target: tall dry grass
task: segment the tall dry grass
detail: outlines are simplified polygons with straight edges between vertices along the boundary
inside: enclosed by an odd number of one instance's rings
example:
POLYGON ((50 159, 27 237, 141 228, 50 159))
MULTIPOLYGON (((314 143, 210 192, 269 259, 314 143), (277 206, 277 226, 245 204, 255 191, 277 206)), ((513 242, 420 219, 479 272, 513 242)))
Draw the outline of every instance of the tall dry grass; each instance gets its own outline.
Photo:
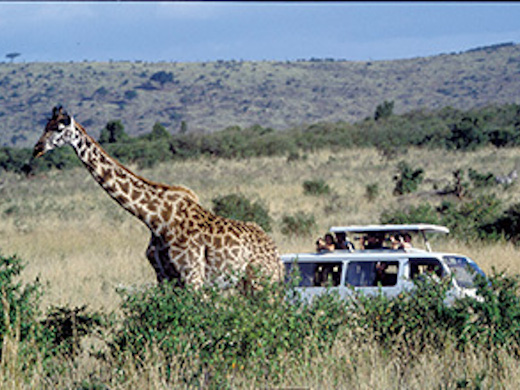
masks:
MULTIPOLYGON (((0 192, 0 252, 4 255, 16 254, 27 262, 22 279, 32 282, 37 276, 45 285, 43 305, 87 305, 94 310, 116 311, 121 301, 115 290, 120 286, 140 286, 155 282, 155 276, 144 255, 149 236, 146 228, 109 198, 83 168, 70 171, 55 171, 29 179, 11 174, 2 174, 0 192)), ((394 160, 386 160, 374 149, 355 149, 344 151, 321 151, 292 162, 283 157, 231 161, 215 159, 170 163, 139 171, 141 175, 160 182, 185 185, 193 189, 208 209, 214 196, 237 192, 264 202, 275 222, 272 234, 282 253, 314 250, 314 238, 288 238, 281 234, 279 223, 283 215, 303 211, 314 215, 318 226, 316 235, 325 233, 331 225, 377 223, 382 210, 397 207, 400 203, 413 204, 423 200, 420 196, 394 197, 392 193, 397 162, 402 159, 425 170, 428 181, 420 186, 422 193, 431 190, 435 184, 449 182, 453 169, 471 167, 481 172, 506 173, 520 165, 516 149, 487 149, 469 153, 459 153, 443 151, 411 150, 394 160), (321 197, 303 195, 303 181, 324 179, 334 191, 332 195, 321 197), (374 202, 365 197, 366 185, 378 183, 379 193, 374 202)), ((506 389, 517 388, 520 381, 520 370, 516 358, 505 355, 488 357, 477 351, 461 353, 448 346, 441 354, 424 351, 413 360, 407 361, 374 345, 359 341, 355 342, 337 341, 330 353, 307 359, 288 359, 283 367, 284 377, 280 386, 289 388, 412 389, 437 388, 455 389, 464 382, 473 387, 506 389), (501 361, 501 376, 493 375, 494 362, 501 361)), ((185 387, 175 375, 167 379, 165 373, 171 368, 173 373, 197 369, 199 362, 180 356, 167 366, 168 359, 152 349, 137 370, 132 357, 128 357, 128 365, 115 370, 116 362, 96 359, 84 352, 69 363, 70 368, 49 377, 37 363, 30 372, 25 371, 14 323, 13 330, 5 339, 3 347, 3 363, 0 367, 0 386, 8 388, 78 388, 86 377, 89 383, 122 389, 147 388, 163 389, 185 387), (117 377, 117 372, 125 372, 125 380, 117 377)), ((453 240, 436 242, 438 249, 466 254, 475 259, 487 273, 494 267, 512 274, 520 273, 519 250, 510 243, 463 243, 453 240)), ((253 382, 238 368, 229 375, 230 387, 253 388, 270 386, 260 380, 253 382)), ((506 189, 498 188, 493 191, 507 203, 519 202, 518 184, 506 189)))
MULTIPOLYGON (((342 151, 320 151, 290 162, 284 157, 266 157, 243 160, 206 159, 162 164, 154 168, 138 171, 141 175, 160 182, 185 185, 197 192, 204 207, 211 208, 211 199, 218 195, 239 192, 252 199, 259 199, 267 206, 274 221, 273 236, 281 252, 312 251, 315 237, 294 238, 281 235, 279 222, 283 216, 301 211, 314 215, 318 226, 316 235, 325 233, 331 225, 377 223, 382 210, 396 208, 400 203, 413 204, 426 199, 420 196, 394 197, 392 193, 397 162, 405 159, 410 165, 424 168, 427 181, 418 190, 425 193, 436 185, 450 182, 454 169, 471 167, 480 172, 506 173, 520 165, 517 149, 490 149, 467 153, 413 149, 393 160, 386 160, 376 149, 357 149, 342 151), (334 192, 329 196, 308 196, 303 193, 303 181, 324 179, 334 192), (374 202, 365 197, 366 185, 378 184, 379 192, 374 202)), ((28 263, 23 277, 32 281, 37 275, 46 286, 45 304, 86 304, 95 308, 113 308, 118 305, 117 286, 140 285, 155 282, 155 276, 144 255, 149 238, 148 229, 110 199, 83 168, 68 171, 55 171, 29 179, 11 174, 3 174, 0 192, 0 250, 4 255, 17 254, 28 263)), ((441 249, 469 254, 488 272, 492 266, 520 274, 519 251, 508 243, 493 244, 464 244, 447 240, 441 249)), ((493 191, 508 204, 520 201, 520 195, 515 185, 507 189, 500 187, 493 191)))

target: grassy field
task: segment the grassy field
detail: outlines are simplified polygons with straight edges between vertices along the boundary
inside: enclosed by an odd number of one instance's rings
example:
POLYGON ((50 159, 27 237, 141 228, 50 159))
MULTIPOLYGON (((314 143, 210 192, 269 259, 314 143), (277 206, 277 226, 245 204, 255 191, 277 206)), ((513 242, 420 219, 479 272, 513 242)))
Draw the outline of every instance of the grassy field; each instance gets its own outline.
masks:
MULTIPOLYGON (((357 149, 338 152, 321 151, 290 162, 285 157, 242 160, 206 159, 165 164, 138 172, 143 176, 161 182, 188 186, 198 194, 204 207, 211 208, 211 201, 215 196, 238 192, 267 206, 274 221, 272 234, 281 252, 311 251, 316 237, 325 233, 331 225, 378 223, 381 211, 427 199, 434 203, 441 201, 427 194, 435 184, 451 181, 453 170, 459 168, 504 174, 519 166, 518 149, 489 149, 466 153, 412 149, 395 160, 386 160, 374 149, 357 149), (427 180, 420 186, 418 195, 392 196, 397 163, 401 160, 424 169, 427 180), (289 238, 280 233, 281 216, 300 211, 314 215, 318 228, 311 237, 289 238), (325 196, 304 196, 302 182, 324 178, 333 193, 325 196), (365 196, 367 185, 378 183, 379 193, 373 202, 365 196)), ((0 252, 4 255, 18 254, 27 264, 21 278, 28 283, 38 277, 45 287, 42 306, 59 305, 79 306, 85 304, 90 308, 107 312, 118 309, 121 301, 116 288, 155 284, 155 276, 144 255, 149 238, 147 229, 108 197, 83 168, 66 171, 53 171, 30 179, 12 174, 0 175, 0 252)), ((520 383, 518 360, 500 351, 501 373, 498 377, 492 373, 495 356, 483 356, 479 351, 460 353, 447 346, 443 353, 425 351, 413 361, 403 361, 373 345, 358 340, 354 343, 337 342, 329 354, 298 361, 289 360, 283 364, 284 378, 282 387, 322 388, 389 389, 457 388, 464 379, 471 388, 516 388, 520 383)), ((53 387, 71 388, 94 371, 107 388, 160 388, 183 387, 182 382, 164 381, 164 363, 159 354, 150 354, 139 371, 130 364, 124 367, 127 378, 122 385, 111 376, 113 362, 96 360, 85 352, 70 364, 70 369, 49 380, 40 373, 33 373, 29 383, 19 380, 16 367, 5 364, 0 369, 0 382, 7 388, 53 387)), ((520 274, 520 249, 509 243, 464 243, 448 238, 434 243, 439 250, 453 251, 469 255, 488 273, 493 267, 511 274, 520 274)), ((490 189, 507 204, 519 202, 518 183, 506 188, 490 189)), ((238 371, 229 378, 232 387, 254 388, 260 385, 238 371)), ((4 343, 4 356, 16 352, 16 340, 7 339, 4 343)), ((180 356, 178 370, 193 369, 180 356)))
MULTIPOLYGON (((516 149, 487 149, 471 153, 413 150, 395 160, 386 160, 374 149, 356 149, 340 152, 325 151, 307 155, 304 159, 288 162, 286 158, 261 158, 246 160, 201 160, 166 164, 138 172, 144 176, 159 182, 184 185, 197 192, 204 207, 211 208, 213 197, 237 192, 264 203, 274 221, 272 234, 282 253, 313 250, 315 238, 325 233, 331 225, 378 223, 381 211, 421 201, 425 197, 409 195, 398 197, 392 195, 397 162, 402 159, 425 170, 425 181, 418 190, 424 194, 432 189, 432 183, 448 183, 454 169, 472 167, 479 171, 503 174, 520 165, 516 149), (291 215, 301 211, 314 215, 318 228, 314 237, 292 238, 280 234, 279 223, 283 215, 291 215), (324 179, 333 193, 326 196, 303 195, 303 181, 324 179), (372 202, 365 197, 366 186, 378 182, 379 196, 372 202)), ((14 175, 4 175, 1 190, 0 250, 4 255, 17 254, 28 263, 24 275, 29 281, 37 276, 48 285, 48 304, 87 304, 97 308, 112 308, 118 305, 114 289, 119 285, 138 285, 155 282, 154 274, 144 255, 149 239, 148 231, 140 222, 122 209, 98 186, 85 169, 79 168, 71 171, 55 171, 29 179, 14 175)), ((515 247, 508 244, 475 244, 470 246, 451 240, 442 243, 442 249, 463 252, 473 257, 488 272, 492 266, 520 274, 520 265, 516 260, 519 254, 515 247)), ((508 189, 498 188, 494 192, 508 203, 520 202, 520 195, 514 185, 508 189)), ((441 199, 430 199, 434 203, 441 199)))

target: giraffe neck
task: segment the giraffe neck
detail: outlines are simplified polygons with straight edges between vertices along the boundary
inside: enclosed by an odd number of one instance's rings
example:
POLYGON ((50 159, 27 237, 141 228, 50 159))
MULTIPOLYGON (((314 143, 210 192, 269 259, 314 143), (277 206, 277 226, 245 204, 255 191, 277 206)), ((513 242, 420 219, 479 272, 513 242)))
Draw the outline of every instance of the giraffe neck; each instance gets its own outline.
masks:
POLYGON ((76 123, 77 133, 78 135, 71 144, 80 159, 94 178, 109 195, 125 209, 141 220, 153 231, 156 227, 151 224, 151 216, 156 210, 157 205, 162 204, 162 196, 166 191, 177 192, 182 195, 192 197, 195 201, 199 201, 195 194, 187 188, 176 186, 171 187, 149 181, 137 175, 122 165, 109 155, 80 125, 76 123))

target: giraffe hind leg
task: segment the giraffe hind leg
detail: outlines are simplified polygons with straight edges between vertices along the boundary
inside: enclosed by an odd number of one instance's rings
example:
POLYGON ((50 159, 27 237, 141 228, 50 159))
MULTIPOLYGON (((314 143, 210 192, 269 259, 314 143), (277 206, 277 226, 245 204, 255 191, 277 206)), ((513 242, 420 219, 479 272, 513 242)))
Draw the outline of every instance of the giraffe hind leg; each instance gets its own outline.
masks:
POLYGON ((161 249, 162 243, 159 237, 152 234, 148 247, 146 251, 146 256, 149 261, 153 267, 156 273, 157 281, 161 284, 164 280, 168 280, 168 276, 165 270, 161 261, 161 249))

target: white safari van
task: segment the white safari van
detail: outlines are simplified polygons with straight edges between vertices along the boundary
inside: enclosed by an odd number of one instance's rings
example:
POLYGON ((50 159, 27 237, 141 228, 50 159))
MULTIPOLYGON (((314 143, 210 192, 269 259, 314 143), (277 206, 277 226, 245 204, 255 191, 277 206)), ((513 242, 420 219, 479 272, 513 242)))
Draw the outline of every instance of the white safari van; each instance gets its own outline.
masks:
POLYGON ((444 226, 425 224, 410 224, 406 225, 373 225, 332 227, 329 233, 347 242, 343 247, 350 248, 319 251, 315 253, 303 253, 283 254, 282 258, 286 271, 287 283, 294 274, 294 266, 299 270, 299 284, 296 288, 306 300, 326 292, 335 291, 344 298, 358 292, 367 295, 383 294, 391 298, 414 286, 413 279, 419 277, 431 277, 438 280, 451 277, 452 286, 446 299, 446 304, 465 296, 476 297, 475 276, 479 274, 484 276, 483 272, 474 261, 464 255, 432 251, 426 234, 439 233, 446 234, 450 231, 444 226), (422 236, 423 249, 416 248, 418 236, 422 236), (353 238, 352 242, 348 242, 349 236, 353 238))

